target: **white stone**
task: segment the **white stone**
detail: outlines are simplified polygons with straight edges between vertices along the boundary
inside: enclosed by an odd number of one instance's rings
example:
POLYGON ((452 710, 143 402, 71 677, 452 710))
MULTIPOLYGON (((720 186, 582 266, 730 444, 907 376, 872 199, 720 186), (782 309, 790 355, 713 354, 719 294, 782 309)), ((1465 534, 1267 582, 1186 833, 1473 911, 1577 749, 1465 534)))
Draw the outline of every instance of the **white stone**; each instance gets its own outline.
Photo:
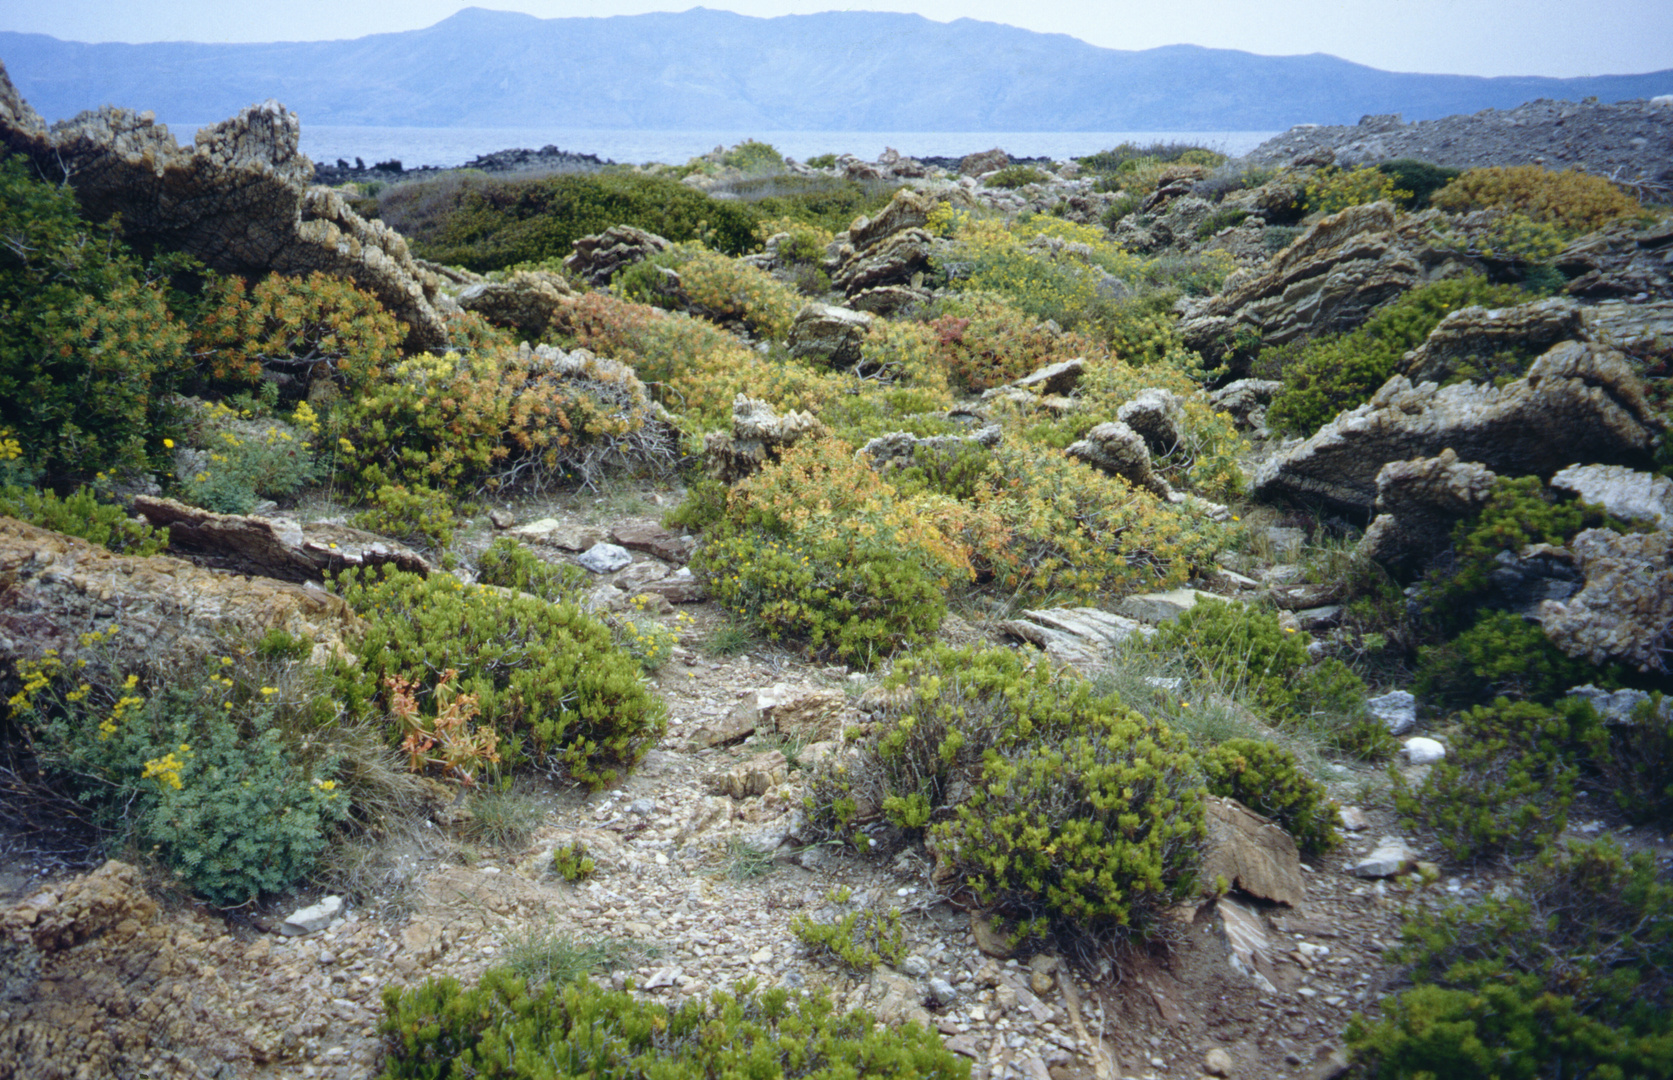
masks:
POLYGON ((632 564, 633 557, 627 550, 617 545, 601 541, 576 557, 576 562, 584 568, 594 573, 605 574, 616 572, 632 564))
POLYGON ((1400 838, 1385 837, 1369 855, 1351 868, 1353 875, 1363 878, 1386 878, 1398 874, 1415 859, 1416 855, 1400 838))
POLYGON ((1556 473, 1550 483, 1551 488, 1573 494, 1584 502, 1598 504, 1613 515, 1631 521, 1649 521, 1664 529, 1673 523, 1673 481, 1666 477, 1640 472, 1621 466, 1595 465, 1573 465, 1556 473))
POLYGON ((1446 755, 1445 747, 1436 740, 1423 737, 1413 737, 1404 743, 1403 751, 1411 764, 1416 765, 1432 764, 1443 759, 1446 755))
POLYGON ((314 933, 327 928, 343 909, 343 898, 333 895, 324 898, 315 905, 299 909, 291 914, 280 927, 282 935, 293 937, 314 933))
POLYGON ((1370 699, 1366 702, 1369 712, 1384 724, 1392 735, 1401 735, 1410 730, 1416 723, 1416 699, 1409 691, 1398 690, 1370 699))

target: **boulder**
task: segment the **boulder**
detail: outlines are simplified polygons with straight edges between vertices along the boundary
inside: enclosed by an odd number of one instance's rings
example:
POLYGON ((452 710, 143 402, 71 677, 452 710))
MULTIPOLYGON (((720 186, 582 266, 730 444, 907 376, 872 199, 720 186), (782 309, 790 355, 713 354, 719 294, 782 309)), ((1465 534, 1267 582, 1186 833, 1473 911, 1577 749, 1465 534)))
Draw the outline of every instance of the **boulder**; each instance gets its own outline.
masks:
POLYGON ((1539 619, 1548 638, 1568 655, 1599 665, 1620 661, 1645 672, 1666 673, 1673 648, 1673 532, 1622 535, 1606 529, 1591 529, 1578 534, 1569 546, 1586 584, 1567 600, 1547 600, 1539 606, 1539 619))
POLYGON ((550 335, 553 318, 562 310, 564 298, 574 296, 574 291, 561 275, 543 271, 519 271, 502 281, 481 281, 467 286, 455 296, 459 305, 467 311, 478 313, 495 325, 513 330, 523 340, 537 344, 550 335))
POLYGON ((346 568, 384 566, 425 576, 433 570, 425 558, 402 544, 363 530, 321 523, 300 523, 292 518, 218 514, 165 498, 137 496, 132 509, 154 527, 169 529, 169 551, 188 552, 213 568, 293 582, 319 581, 346 568))
POLYGON ((624 524, 613 529, 610 534, 610 540, 629 550, 641 552, 675 565, 683 564, 688 560, 691 550, 691 541, 655 524, 624 524))
POLYGON ((1391 735, 1402 735, 1415 726, 1417 713, 1415 697, 1409 691, 1397 690, 1366 700, 1366 706, 1372 717, 1383 723, 1391 735))
POLYGON ((868 441, 858 452, 868 458, 875 469, 882 470, 907 468, 918 462, 921 452, 942 453, 953 451, 966 446, 978 446, 988 450, 996 447, 1002 439, 1002 430, 997 424, 984 427, 969 436, 948 435, 919 437, 907 432, 892 432, 868 441))
POLYGON ((1370 854, 1349 869, 1354 876, 1365 878, 1383 878, 1392 877, 1402 872, 1415 862, 1417 855, 1402 839, 1391 837, 1384 837, 1370 854))
POLYGON ((615 225, 601 233, 574 240, 572 254, 565 258, 563 267, 596 289, 607 286, 617 271, 648 258, 673 246, 668 240, 650 232, 629 225, 615 225))
POLYGON ((407 327, 407 349, 441 348, 449 342, 444 316, 456 306, 441 292, 439 280, 418 265, 400 234, 381 222, 362 219, 335 190, 312 186, 313 163, 299 152, 300 123, 295 115, 273 100, 246 108, 236 117, 199 130, 192 145, 183 147, 151 115, 108 106, 47 127, 19 95, 0 65, 0 144, 28 157, 42 176, 70 184, 90 219, 101 221, 120 213, 124 240, 141 247, 154 244, 191 254, 219 272, 255 276, 270 272, 301 276, 316 271, 347 279, 372 294, 407 327))
POLYGON ((1445 746, 1436 740, 1424 737, 1408 738, 1403 744, 1401 752, 1410 764, 1416 766, 1432 764, 1446 758, 1445 746))
POLYGON ((1184 413, 1178 397, 1169 390, 1147 387, 1117 409, 1117 419, 1139 434, 1153 455, 1166 455, 1179 447, 1183 437, 1184 413))
POLYGON ((1258 498, 1315 501, 1335 510, 1367 516, 1375 501, 1378 474, 1387 462, 1438 456, 1444 449, 1503 475, 1546 474, 1577 460, 1607 464, 1647 464, 1660 423, 1641 383, 1622 355, 1609 348, 1564 341, 1536 360, 1525 377, 1502 388, 1464 383, 1439 389, 1433 382, 1414 386, 1403 376, 1394 376, 1367 403, 1341 415, 1304 442, 1270 459, 1257 472, 1253 491, 1258 498))
POLYGON ((1067 455, 1112 475, 1121 477, 1134 486, 1151 492, 1164 499, 1171 498, 1174 492, 1166 480, 1154 470, 1148 446, 1144 438, 1125 423, 1117 420, 1100 424, 1088 431, 1086 437, 1066 448, 1067 455))
POLYGON ((1641 472, 1619 466, 1593 465, 1573 465, 1556 473, 1549 482, 1553 489, 1571 494, 1584 502, 1600 505, 1610 514, 1628 521, 1649 522, 1665 530, 1673 521, 1673 481, 1664 476, 1641 472))
POLYGON ((866 253, 889 237, 903 230, 921 228, 927 224, 928 216, 938 201, 932 196, 907 187, 895 192, 888 204, 873 217, 862 216, 855 219, 847 231, 846 240, 859 253, 866 253))
POLYGON ((816 361, 840 368, 852 368, 860 362, 862 342, 875 320, 871 314, 816 302, 805 305, 798 313, 788 334, 787 345, 789 353, 794 358, 816 361))
POLYGON ((1207 837, 1200 874, 1207 884, 1221 877, 1234 888, 1262 900, 1298 907, 1306 901, 1306 888, 1298 850, 1292 838, 1277 824, 1229 798, 1210 797, 1205 800, 1207 837))
POLYGON ((978 177, 1006 167, 1012 162, 1009 156, 1003 149, 995 148, 988 151, 968 154, 959 161, 958 173, 962 176, 978 177))
POLYGON ((1461 462, 1449 447, 1433 458, 1389 462, 1376 473, 1376 515, 1359 543, 1359 552, 1397 573, 1417 568, 1449 546, 1454 523, 1482 507, 1498 479, 1496 473, 1474 462, 1461 462))
POLYGON ((1593 301, 1643 298, 1653 300, 1673 300, 1673 280, 1667 260, 1668 252, 1673 249, 1673 218, 1665 218, 1644 229, 1631 219, 1619 220, 1573 241, 1552 260, 1553 264, 1571 279, 1565 289, 1568 295, 1593 301))
POLYGON ((1003 387, 992 388, 983 392, 983 399, 1000 395, 1009 390, 1022 390, 1043 396, 1069 394, 1077 387, 1085 371, 1085 361, 1081 358, 1074 358, 1045 366, 1003 387))
POLYGON ((119 644, 154 658, 181 652, 210 650, 225 636, 256 641, 273 629, 315 642, 316 659, 349 654, 344 642, 355 640, 364 625, 343 600, 321 589, 264 578, 249 578, 201 568, 174 557, 158 556, 142 558, 114 554, 103 547, 0 516, 0 665, 53 648, 66 656, 76 653, 79 636, 94 627, 116 626, 119 644))
POLYGON ((632 563, 633 559, 631 553, 615 544, 600 541, 575 557, 576 563, 592 573, 601 575, 614 573, 624 569, 632 563))
POLYGON ((1210 365, 1231 362, 1235 368, 1245 360, 1236 342, 1258 337, 1262 348, 1356 328, 1372 310, 1427 279, 1426 259, 1396 232, 1396 214, 1392 204, 1381 202, 1346 209, 1320 221, 1257 272, 1237 271, 1225 281, 1222 292, 1195 308, 1178 325, 1186 346, 1198 351, 1210 365))
POLYGON ((850 296, 882 286, 907 285, 917 287, 922 275, 930 269, 931 235, 922 228, 909 228, 889 235, 864 251, 846 257, 831 278, 833 286, 850 296))
POLYGON ((1403 358, 1402 373, 1415 384, 1430 381, 1442 384, 1461 375, 1469 377, 1477 365, 1499 353, 1510 352, 1531 357, 1541 355, 1557 343, 1581 337, 1583 327, 1577 304, 1565 298, 1553 298, 1514 307, 1495 309, 1473 306, 1448 313, 1422 343, 1403 358))
POLYGON ((786 449, 800 439, 809 436, 817 438, 825 434, 826 427, 809 413, 793 410, 781 416, 767 403, 739 394, 734 401, 731 432, 710 432, 705 438, 704 453, 706 470, 709 476, 730 485, 752 474, 764 465, 779 458, 786 449))
POLYGON ((927 303, 933 295, 926 289, 905 285, 886 285, 860 290, 848 296, 849 305, 856 310, 884 316, 891 315, 913 306, 927 303))
POLYGON ((1238 379, 1211 393, 1208 404, 1216 411, 1230 414, 1241 429, 1256 431, 1265 431, 1265 409, 1283 385, 1279 380, 1238 379))

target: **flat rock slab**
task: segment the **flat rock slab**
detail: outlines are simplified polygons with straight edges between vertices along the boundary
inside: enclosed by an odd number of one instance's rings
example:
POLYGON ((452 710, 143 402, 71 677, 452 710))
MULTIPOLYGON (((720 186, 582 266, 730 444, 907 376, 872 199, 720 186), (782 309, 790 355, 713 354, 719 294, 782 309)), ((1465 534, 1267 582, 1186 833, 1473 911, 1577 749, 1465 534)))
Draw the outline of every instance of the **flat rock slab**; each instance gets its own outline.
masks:
POLYGON ((1208 834, 1201 874, 1206 883, 1222 877, 1233 887, 1260 899, 1297 907, 1305 901, 1306 889, 1298 851, 1292 838, 1272 821, 1227 798, 1209 797, 1205 803, 1208 834))
POLYGON ((594 545, 576 557, 576 563, 594 574, 610 574, 624 569, 633 562, 632 554, 618 545, 601 542, 594 545))
POLYGON ((676 565, 683 565, 689 558, 692 547, 691 541, 664 528, 654 525, 623 525, 611 531, 610 538, 615 544, 632 551, 637 551, 676 565))
POLYGON ((286 936, 302 936, 324 930, 341 914, 344 905, 341 897, 333 895, 324 898, 316 904, 296 910, 283 922, 279 932, 286 936))
POLYGON ((544 518, 508 530, 511 535, 525 541, 550 545, 570 552, 582 552, 605 540, 603 532, 599 529, 565 524, 554 518, 544 518))
POLYGON ((1224 599, 1202 591, 1186 588, 1164 592, 1133 595, 1123 599, 1116 605, 1119 614, 1143 623, 1156 624, 1173 621, 1186 611, 1192 609, 1200 598, 1224 599))
POLYGON ((1094 608, 1025 609, 1021 618, 1001 622, 998 627, 1006 634, 1038 646, 1053 659, 1073 666, 1085 672, 1092 672, 1106 666, 1112 652, 1134 634, 1148 636, 1156 632, 1135 619, 1094 608))

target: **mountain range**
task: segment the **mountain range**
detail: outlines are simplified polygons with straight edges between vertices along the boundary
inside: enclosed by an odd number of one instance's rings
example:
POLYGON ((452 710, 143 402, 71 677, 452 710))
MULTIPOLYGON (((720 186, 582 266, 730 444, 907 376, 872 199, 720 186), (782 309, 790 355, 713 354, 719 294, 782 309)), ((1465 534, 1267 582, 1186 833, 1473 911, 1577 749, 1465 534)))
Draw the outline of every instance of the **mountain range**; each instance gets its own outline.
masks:
POLYGON ((346 40, 248 44, 66 42, 46 35, 0 32, 0 59, 33 107, 51 122, 107 103, 144 111, 176 123, 216 120, 271 96, 299 114, 305 124, 437 127, 554 127, 656 130, 963 131, 1201 131, 1281 129, 1297 123, 1352 124, 1365 114, 1400 113, 1409 121, 1511 106, 1536 98, 1621 100, 1673 93, 1673 71, 1580 78, 1484 77, 1387 72, 1324 55, 1273 56, 1181 45, 1134 51, 1099 48, 1075 38, 967 19, 942 24, 914 15, 855 11, 759 18, 700 8, 678 13, 556 20, 470 7, 426 29, 346 40))

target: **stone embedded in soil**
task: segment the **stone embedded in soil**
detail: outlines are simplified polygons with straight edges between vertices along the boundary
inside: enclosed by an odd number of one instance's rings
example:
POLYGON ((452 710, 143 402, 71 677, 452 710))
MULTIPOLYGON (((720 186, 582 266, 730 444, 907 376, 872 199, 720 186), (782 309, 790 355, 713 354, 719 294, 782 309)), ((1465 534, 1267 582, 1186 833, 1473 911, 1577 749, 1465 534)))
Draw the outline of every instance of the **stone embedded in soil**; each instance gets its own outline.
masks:
POLYGON ((1392 877, 1402 872, 1415 862, 1416 855, 1404 841, 1397 838, 1384 838, 1368 856, 1351 867, 1351 872, 1358 877, 1372 879, 1392 877))
POLYGON ((584 568, 596 574, 608 574, 624 569, 632 563, 632 555, 625 549, 617 545, 604 542, 598 542, 576 557, 576 562, 584 568))
POLYGON ((1436 740, 1424 737, 1414 737, 1405 741, 1402 750, 1411 765, 1426 765, 1442 760, 1446 755, 1445 747, 1436 740))
POLYGON ((289 938, 315 933, 325 929, 341 914, 343 907, 342 897, 333 895, 324 898, 316 904, 294 911, 280 927, 280 932, 289 938))
POLYGON ((1402 735, 1416 724, 1416 699, 1409 691, 1397 690, 1368 700, 1366 704, 1370 713, 1384 724, 1392 735, 1402 735))
POLYGON ((1211 797, 1205 802, 1208 835, 1201 874, 1206 883, 1222 876, 1229 885, 1258 898, 1298 908, 1306 899, 1306 887, 1296 846, 1292 838, 1274 823, 1231 799, 1211 797))

